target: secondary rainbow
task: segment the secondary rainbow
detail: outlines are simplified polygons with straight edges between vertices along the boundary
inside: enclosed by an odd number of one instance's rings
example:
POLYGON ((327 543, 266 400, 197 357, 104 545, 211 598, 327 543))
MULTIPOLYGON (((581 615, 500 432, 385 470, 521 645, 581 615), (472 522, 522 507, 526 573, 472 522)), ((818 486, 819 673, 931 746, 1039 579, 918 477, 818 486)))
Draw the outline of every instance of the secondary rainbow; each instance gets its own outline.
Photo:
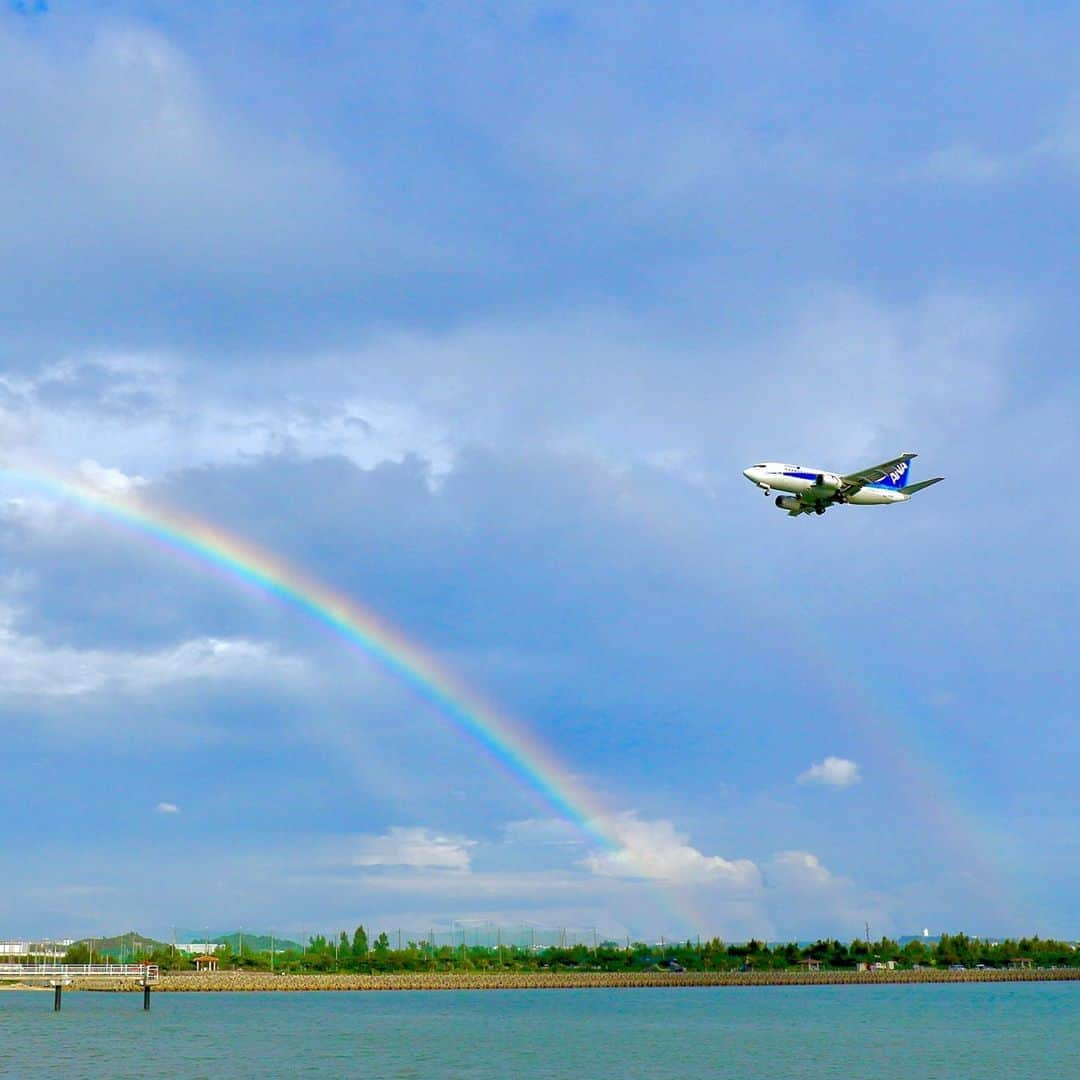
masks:
POLYGON ((448 723, 480 745, 500 767, 540 797, 549 806, 609 850, 621 850, 623 844, 603 826, 608 815, 596 799, 533 734, 465 684, 434 657, 375 612, 259 546, 199 517, 145 501, 130 491, 114 492, 35 466, 31 469, 3 464, 0 470, 30 486, 66 498, 124 528, 132 530, 175 552, 190 556, 279 599, 324 626, 377 662, 435 708, 448 723))

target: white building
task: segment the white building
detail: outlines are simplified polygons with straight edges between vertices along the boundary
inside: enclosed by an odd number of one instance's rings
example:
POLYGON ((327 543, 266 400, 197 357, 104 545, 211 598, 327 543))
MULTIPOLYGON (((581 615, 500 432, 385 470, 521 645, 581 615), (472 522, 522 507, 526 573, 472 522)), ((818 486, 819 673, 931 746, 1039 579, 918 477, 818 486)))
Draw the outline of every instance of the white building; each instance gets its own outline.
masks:
POLYGON ((70 946, 74 943, 74 939, 46 940, 35 940, 37 941, 9 939, 0 941, 0 956, 22 956, 46 959, 58 959, 62 957, 70 946))

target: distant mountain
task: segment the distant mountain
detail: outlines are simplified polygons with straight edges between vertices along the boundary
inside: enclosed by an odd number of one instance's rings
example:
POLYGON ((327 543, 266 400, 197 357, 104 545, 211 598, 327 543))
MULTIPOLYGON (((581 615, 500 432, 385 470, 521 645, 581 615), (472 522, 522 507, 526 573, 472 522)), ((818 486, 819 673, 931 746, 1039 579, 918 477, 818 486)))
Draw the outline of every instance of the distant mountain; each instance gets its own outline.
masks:
POLYGON ((276 953, 293 950, 302 951, 303 945, 294 941, 276 936, 272 938, 268 935, 237 931, 232 933, 214 936, 210 940, 217 943, 226 944, 235 952, 239 951, 241 940, 245 951, 258 952, 268 952, 272 947, 276 953))
MULTIPOLYGON (((96 956, 118 958, 122 952, 125 957, 133 954, 171 948, 171 943, 160 941, 134 931, 115 935, 82 939, 75 944, 92 947, 96 956)), ((268 952, 271 948, 271 941, 276 954, 292 950, 302 951, 303 945, 290 939, 264 934, 251 933, 244 931, 242 937, 244 950, 250 952, 268 952)), ((204 934, 181 933, 177 931, 177 943, 204 942, 226 944, 234 951, 239 951, 241 932, 212 935, 207 939, 204 934)))
POLYGON ((126 956, 138 952, 148 952, 157 949, 169 948, 168 944, 133 931, 112 936, 85 938, 75 943, 92 948, 95 955, 118 957, 122 954, 126 956))

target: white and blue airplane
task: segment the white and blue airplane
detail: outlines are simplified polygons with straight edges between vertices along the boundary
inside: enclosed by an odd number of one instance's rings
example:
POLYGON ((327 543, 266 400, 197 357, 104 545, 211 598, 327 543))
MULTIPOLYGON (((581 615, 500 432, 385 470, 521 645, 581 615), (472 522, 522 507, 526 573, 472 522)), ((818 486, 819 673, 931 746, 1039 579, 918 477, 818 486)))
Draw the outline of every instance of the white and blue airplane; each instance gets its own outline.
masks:
POLYGON ((805 466, 770 462, 754 465, 744 470, 743 475, 769 496, 774 490, 787 493, 776 497, 775 505, 793 517, 805 513, 824 514, 830 506, 839 504, 862 505, 880 505, 907 501, 915 493, 941 481, 944 477, 937 477, 914 484, 907 484, 911 460, 916 457, 916 453, 904 453, 892 460, 848 475, 842 475, 805 466))

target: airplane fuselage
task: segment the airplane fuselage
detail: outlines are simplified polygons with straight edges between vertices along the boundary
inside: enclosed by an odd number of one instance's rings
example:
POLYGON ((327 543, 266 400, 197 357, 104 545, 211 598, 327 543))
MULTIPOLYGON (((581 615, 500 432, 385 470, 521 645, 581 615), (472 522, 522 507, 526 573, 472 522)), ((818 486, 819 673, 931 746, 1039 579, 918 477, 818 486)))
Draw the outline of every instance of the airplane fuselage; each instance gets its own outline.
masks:
POLYGON ((853 505, 881 505, 910 500, 910 495, 898 489, 876 484, 867 484, 851 494, 835 498, 842 487, 841 476, 828 471, 807 466, 770 462, 753 466, 743 471, 745 477, 768 494, 774 491, 798 495, 819 495, 822 500, 833 500, 853 505))

